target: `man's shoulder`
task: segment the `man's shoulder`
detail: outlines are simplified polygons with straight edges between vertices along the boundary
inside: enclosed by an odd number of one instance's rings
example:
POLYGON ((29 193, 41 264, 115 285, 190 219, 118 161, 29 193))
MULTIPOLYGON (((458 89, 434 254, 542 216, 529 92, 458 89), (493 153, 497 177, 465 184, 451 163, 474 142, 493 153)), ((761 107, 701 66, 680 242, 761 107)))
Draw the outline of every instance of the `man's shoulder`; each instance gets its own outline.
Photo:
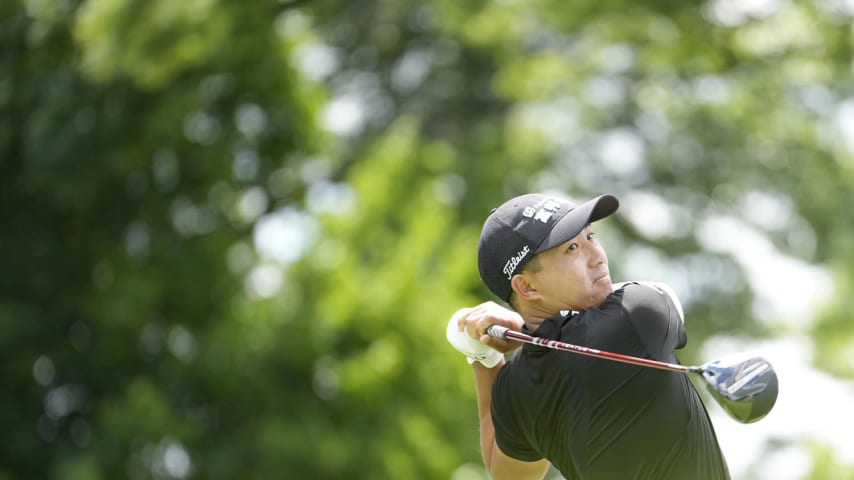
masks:
POLYGON ((620 286, 608 299, 619 303, 623 310, 630 315, 635 314, 668 314, 670 307, 668 300, 668 295, 658 284, 652 283, 629 282, 620 286))
POLYGON ((665 314, 669 309, 666 301, 662 299, 661 293, 650 285, 636 282, 626 282, 619 285, 605 300, 601 305, 583 312, 570 312, 566 319, 567 323, 576 323, 580 325, 598 323, 605 319, 615 320, 621 318, 627 319, 632 317, 665 314))
POLYGON ((684 326, 684 314, 678 299, 670 288, 658 283, 632 282, 614 292, 614 296, 619 298, 618 303, 636 332, 641 338, 648 350, 658 352, 659 342, 664 340, 663 346, 670 350, 681 348, 687 343, 687 336, 684 326))

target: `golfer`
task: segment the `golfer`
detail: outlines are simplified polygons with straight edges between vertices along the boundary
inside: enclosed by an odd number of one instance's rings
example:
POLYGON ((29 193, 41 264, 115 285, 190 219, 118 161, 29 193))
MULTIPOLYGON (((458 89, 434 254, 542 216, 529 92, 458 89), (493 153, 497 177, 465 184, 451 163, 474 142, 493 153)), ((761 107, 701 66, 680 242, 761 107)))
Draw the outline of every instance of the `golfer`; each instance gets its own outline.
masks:
POLYGON ((681 306, 670 290, 659 284, 637 283, 611 284, 606 253, 596 238, 591 224, 617 211, 618 199, 607 194, 576 205, 556 196, 529 194, 511 199, 490 213, 482 229, 477 260, 482 280, 494 294, 511 305, 512 311, 490 302, 457 311, 449 322, 447 334, 451 344, 468 356, 475 375, 483 462, 494 480, 542 479, 551 463, 566 479, 603 480, 625 479, 674 480, 730 479, 729 472, 707 412, 688 376, 525 344, 505 363, 504 353, 517 349, 520 344, 485 336, 486 327, 496 323, 535 336, 628 355, 678 364, 673 350, 684 347, 687 340, 681 306))

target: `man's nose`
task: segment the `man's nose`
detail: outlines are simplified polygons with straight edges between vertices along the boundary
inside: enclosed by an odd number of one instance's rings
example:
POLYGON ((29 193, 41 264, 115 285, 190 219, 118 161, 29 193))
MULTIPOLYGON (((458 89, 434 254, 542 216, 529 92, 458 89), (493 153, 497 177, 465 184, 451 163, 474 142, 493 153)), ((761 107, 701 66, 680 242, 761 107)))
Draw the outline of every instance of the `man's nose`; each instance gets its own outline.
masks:
POLYGON ((603 249, 597 245, 591 242, 586 245, 588 252, 589 257, 588 259, 590 264, 595 266, 606 262, 606 257, 603 249))

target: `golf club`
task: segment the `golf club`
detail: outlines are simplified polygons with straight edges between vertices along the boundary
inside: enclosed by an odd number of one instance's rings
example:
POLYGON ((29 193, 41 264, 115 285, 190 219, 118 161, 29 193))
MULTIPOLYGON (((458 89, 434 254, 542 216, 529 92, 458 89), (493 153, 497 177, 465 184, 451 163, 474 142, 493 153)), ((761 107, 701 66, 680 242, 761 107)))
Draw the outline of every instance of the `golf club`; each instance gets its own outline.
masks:
POLYGON ((710 362, 700 366, 687 366, 631 356, 535 337, 497 325, 492 325, 485 331, 491 337, 516 341, 599 358, 674 372, 699 374, 706 384, 708 390, 724 411, 734 419, 742 423, 753 423, 767 415, 775 404, 778 392, 778 384, 776 374, 771 364, 761 357, 735 356, 710 362))

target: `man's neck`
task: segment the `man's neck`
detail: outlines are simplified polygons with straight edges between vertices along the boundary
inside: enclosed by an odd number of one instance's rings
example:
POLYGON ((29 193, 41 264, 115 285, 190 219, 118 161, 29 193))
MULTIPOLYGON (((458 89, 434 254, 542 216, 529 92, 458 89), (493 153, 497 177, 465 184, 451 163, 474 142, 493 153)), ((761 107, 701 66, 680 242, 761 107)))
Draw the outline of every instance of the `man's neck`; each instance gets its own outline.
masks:
POLYGON ((553 312, 542 307, 542 306, 534 304, 521 305, 519 312, 522 317, 529 332, 533 332, 543 323, 548 319, 558 314, 559 312, 553 312))

